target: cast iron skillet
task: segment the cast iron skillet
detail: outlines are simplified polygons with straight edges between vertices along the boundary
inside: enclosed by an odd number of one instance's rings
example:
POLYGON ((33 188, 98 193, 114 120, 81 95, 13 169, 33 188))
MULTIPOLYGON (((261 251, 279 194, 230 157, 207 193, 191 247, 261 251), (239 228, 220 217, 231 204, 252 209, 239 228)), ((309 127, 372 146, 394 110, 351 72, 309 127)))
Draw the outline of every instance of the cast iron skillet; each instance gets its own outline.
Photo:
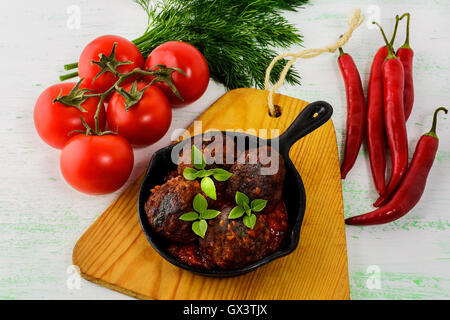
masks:
POLYGON ((299 242, 300 230, 305 210, 306 198, 303 182, 289 157, 289 150, 294 143, 319 127, 329 120, 333 111, 332 107, 326 102, 318 101, 308 105, 298 116, 290 126, 281 136, 277 137, 278 141, 259 138, 255 136, 236 132, 225 132, 229 137, 247 139, 248 144, 257 143, 273 145, 277 142, 279 143, 279 152, 285 161, 286 173, 283 189, 283 199, 286 205, 288 217, 288 228, 287 235, 284 241, 276 251, 260 260, 241 268, 229 270, 222 270, 218 269, 208 270, 193 267, 180 262, 167 251, 167 242, 153 231, 148 221, 144 206, 152 188, 163 183, 166 175, 177 167, 171 160, 171 151, 177 144, 190 143, 190 138, 161 149, 154 154, 150 162, 147 172, 140 189, 138 200, 138 210, 139 220, 144 233, 152 246, 162 257, 174 265, 187 270, 203 275, 219 277, 235 276, 252 271, 266 264, 275 259, 289 254, 295 250, 299 242))

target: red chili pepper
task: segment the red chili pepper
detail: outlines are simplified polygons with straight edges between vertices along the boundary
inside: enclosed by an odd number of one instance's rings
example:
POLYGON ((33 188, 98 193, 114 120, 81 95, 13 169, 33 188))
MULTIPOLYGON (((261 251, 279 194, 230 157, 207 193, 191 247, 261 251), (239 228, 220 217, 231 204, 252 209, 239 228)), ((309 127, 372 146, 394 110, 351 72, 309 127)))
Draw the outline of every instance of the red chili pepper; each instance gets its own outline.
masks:
POLYGON ((382 206, 393 194, 403 178, 407 170, 408 162, 408 147, 407 134, 404 113, 403 95, 404 87, 404 71, 401 61, 396 57, 392 47, 387 40, 384 31, 378 23, 373 22, 378 25, 388 48, 388 55, 382 67, 383 76, 384 104, 384 114, 386 131, 389 149, 390 149, 392 164, 392 170, 391 177, 385 192, 374 204, 374 206, 382 206))
POLYGON ((383 195, 386 188, 385 176, 386 162, 386 156, 385 152, 386 148, 386 138, 384 120, 384 105, 383 86, 382 65, 388 54, 388 50, 386 46, 384 46, 379 49, 374 57, 370 73, 367 98, 368 107, 367 114, 367 135, 366 139, 368 148, 370 163, 372 175, 376 189, 379 195, 383 195))
MULTIPOLYGON (((388 50, 387 46, 383 46, 375 54, 371 68, 368 89, 367 102, 368 106, 367 113, 367 138, 366 138, 369 154, 370 164, 375 187, 380 196, 383 195, 386 189, 385 175, 386 163, 386 137, 384 119, 384 96, 382 68, 384 62, 388 54, 388 50)), ((398 27, 399 19, 397 19, 392 37, 390 43, 392 45, 394 41, 398 27)))
POLYGON ((425 189, 427 177, 432 166, 439 144, 439 140, 436 134, 437 115, 439 111, 449 112, 445 108, 441 107, 434 112, 433 122, 431 130, 420 138, 416 147, 411 164, 404 179, 396 192, 390 201, 384 206, 368 213, 346 219, 345 223, 349 225, 371 225, 391 222, 398 219, 408 213, 419 201, 425 189))
POLYGON ((365 99, 360 76, 357 68, 351 56, 343 52, 342 48, 339 48, 340 54, 338 59, 339 65, 344 81, 346 89, 347 105, 347 122, 346 126, 347 130, 347 135, 345 144, 344 159, 341 166, 341 177, 344 179, 353 166, 355 162, 365 134, 366 116, 366 112, 365 99))
POLYGON ((411 113, 414 102, 414 96, 413 73, 413 60, 414 52, 411 48, 409 44, 409 32, 410 14, 405 12, 399 19, 401 19, 406 16, 407 20, 406 39, 404 44, 398 49, 396 54, 402 63, 404 70, 404 103, 405 121, 407 121, 411 113))

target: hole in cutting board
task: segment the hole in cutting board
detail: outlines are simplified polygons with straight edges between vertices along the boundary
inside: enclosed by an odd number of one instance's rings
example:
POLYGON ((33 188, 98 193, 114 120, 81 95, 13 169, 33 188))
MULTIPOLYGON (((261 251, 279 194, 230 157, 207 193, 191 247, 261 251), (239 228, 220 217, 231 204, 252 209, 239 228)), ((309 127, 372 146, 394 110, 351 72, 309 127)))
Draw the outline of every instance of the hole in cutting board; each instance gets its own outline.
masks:
POLYGON ((272 113, 269 108, 269 116, 275 118, 276 118, 280 117, 282 113, 281 111, 281 107, 278 105, 274 105, 274 110, 272 113))

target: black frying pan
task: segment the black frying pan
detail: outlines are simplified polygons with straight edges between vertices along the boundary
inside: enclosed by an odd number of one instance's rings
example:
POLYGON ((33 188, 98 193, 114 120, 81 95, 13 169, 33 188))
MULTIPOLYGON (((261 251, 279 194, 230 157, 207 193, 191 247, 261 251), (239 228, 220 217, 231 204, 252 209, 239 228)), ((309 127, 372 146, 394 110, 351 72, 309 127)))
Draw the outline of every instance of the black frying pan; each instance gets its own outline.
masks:
MULTIPOLYGON (((306 197, 303 183, 299 174, 289 157, 289 150, 294 143, 321 126, 330 119, 333 109, 327 102, 318 101, 308 105, 297 117, 287 130, 280 136, 274 139, 279 139, 279 152, 284 159, 286 170, 286 175, 283 188, 283 199, 286 205, 288 217, 288 229, 286 238, 277 250, 264 258, 242 268, 227 270, 216 269, 208 270, 193 267, 180 262, 167 251, 167 242, 153 231, 148 221, 144 207, 152 188, 163 183, 166 176, 169 172, 176 169, 177 165, 172 162, 171 157, 172 150, 177 144, 190 143, 190 138, 161 149, 154 154, 151 160, 146 174, 141 186, 138 199, 138 210, 139 220, 145 235, 152 246, 162 257, 174 265, 187 270, 203 275, 220 277, 235 276, 252 271, 266 264, 275 259, 289 254, 295 250, 299 243, 300 231, 306 204, 306 197)), ((248 139, 250 146, 256 143, 264 145, 272 145, 273 140, 267 140, 251 135, 236 132, 231 134, 227 131, 227 136, 248 139)))

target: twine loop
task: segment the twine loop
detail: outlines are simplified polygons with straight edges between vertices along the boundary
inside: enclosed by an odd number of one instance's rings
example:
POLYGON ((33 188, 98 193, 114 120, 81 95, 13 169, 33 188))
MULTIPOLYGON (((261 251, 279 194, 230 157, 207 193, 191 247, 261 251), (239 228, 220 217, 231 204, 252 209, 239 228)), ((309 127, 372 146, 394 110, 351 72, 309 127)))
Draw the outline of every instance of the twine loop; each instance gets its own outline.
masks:
POLYGON ((357 29, 363 22, 365 18, 360 9, 359 8, 354 10, 348 18, 348 23, 349 27, 345 34, 342 35, 335 44, 326 46, 322 48, 315 48, 303 50, 299 52, 290 52, 281 54, 274 58, 266 71, 265 80, 265 89, 269 91, 268 98, 268 103, 269 113, 272 117, 279 113, 273 103, 273 96, 276 90, 280 88, 284 82, 288 71, 298 58, 309 59, 320 55, 326 52, 333 53, 345 44, 351 38, 353 31, 357 29), (287 57, 291 57, 281 72, 279 79, 271 88, 270 86, 270 74, 275 64, 280 60, 287 58, 287 57))

